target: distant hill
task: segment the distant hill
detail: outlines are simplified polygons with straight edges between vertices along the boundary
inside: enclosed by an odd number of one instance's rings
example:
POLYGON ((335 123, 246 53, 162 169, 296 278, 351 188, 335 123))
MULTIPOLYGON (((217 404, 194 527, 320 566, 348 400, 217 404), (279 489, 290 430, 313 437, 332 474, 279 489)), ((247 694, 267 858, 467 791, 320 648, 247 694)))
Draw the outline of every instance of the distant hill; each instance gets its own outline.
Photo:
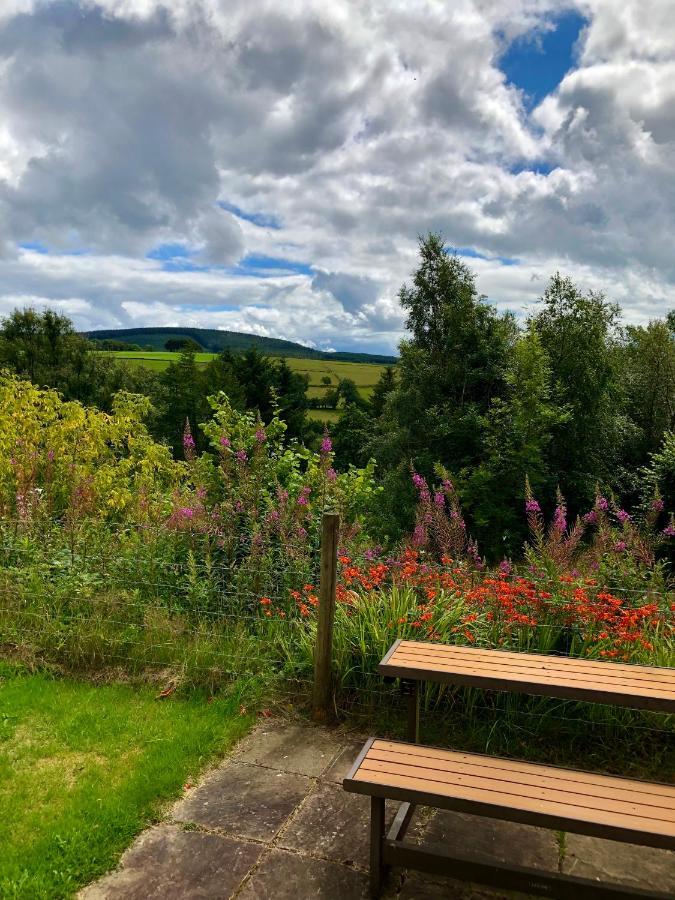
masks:
POLYGON ((360 363, 371 363, 383 365, 396 364, 397 358, 393 356, 363 353, 319 351, 291 341, 243 333, 210 329, 170 327, 138 327, 140 328, 97 330, 82 333, 86 337, 93 340, 116 340, 164 351, 166 341, 172 338, 191 338, 206 351, 219 352, 224 349, 242 352, 254 346, 265 354, 279 357, 321 359, 360 363))

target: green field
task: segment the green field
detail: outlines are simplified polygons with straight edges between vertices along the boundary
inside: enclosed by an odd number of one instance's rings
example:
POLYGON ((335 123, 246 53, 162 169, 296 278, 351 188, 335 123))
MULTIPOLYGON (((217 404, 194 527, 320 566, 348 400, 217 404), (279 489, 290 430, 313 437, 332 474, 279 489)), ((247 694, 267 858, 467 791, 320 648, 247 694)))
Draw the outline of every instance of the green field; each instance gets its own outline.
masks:
MULTIPOLYGON (((291 369, 307 376, 309 380, 308 397, 319 398, 328 390, 335 388, 340 380, 347 379, 354 381, 363 397, 368 399, 385 366, 377 364, 335 361, 320 359, 285 358, 291 369), (325 376, 331 378, 331 386, 324 385, 322 380, 325 376)), ((103 351, 119 359, 158 371, 179 360, 179 354, 166 351, 151 352, 147 351, 103 351)), ((195 353, 197 363, 204 364, 214 358, 216 354, 205 352, 195 353)), ((321 415, 313 417, 327 420, 332 417, 324 415, 326 411, 320 410, 321 415)))

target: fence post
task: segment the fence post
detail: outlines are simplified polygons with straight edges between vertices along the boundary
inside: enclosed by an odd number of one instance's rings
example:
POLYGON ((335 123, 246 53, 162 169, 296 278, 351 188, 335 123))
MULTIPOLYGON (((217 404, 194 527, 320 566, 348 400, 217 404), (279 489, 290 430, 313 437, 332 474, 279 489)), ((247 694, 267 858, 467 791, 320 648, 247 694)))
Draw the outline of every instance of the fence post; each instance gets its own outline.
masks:
POLYGON ((332 660, 333 630, 336 596, 337 564, 337 555, 339 539, 339 515, 334 513, 324 513, 322 523, 322 533, 320 571, 320 586, 317 631, 314 656, 313 717, 315 721, 325 722, 331 718, 332 660))

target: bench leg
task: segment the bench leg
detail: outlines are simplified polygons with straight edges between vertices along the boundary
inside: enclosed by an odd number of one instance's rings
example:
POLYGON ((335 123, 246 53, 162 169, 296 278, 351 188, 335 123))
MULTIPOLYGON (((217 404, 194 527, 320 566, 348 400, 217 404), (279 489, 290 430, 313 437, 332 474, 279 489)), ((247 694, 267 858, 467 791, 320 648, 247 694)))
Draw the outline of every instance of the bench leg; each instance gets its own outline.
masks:
POLYGON ((420 683, 417 681, 407 681, 402 684, 404 692, 407 697, 407 705, 408 709, 407 720, 407 739, 413 743, 419 743, 420 739, 419 733, 420 729, 420 683))
POLYGON ((380 897, 385 870, 383 862, 383 853, 385 818, 385 799, 378 797, 371 797, 371 822, 370 845, 370 888, 372 898, 380 897))

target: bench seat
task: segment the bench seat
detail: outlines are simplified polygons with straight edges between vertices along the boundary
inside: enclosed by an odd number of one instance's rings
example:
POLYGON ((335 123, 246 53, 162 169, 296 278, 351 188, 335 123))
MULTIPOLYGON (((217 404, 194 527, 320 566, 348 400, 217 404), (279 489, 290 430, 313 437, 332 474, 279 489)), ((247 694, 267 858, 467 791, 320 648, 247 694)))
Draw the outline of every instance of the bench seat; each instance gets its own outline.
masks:
POLYGON ((523 889, 546 896, 584 896, 587 888, 590 896, 666 896, 657 893, 608 888, 569 876, 545 876, 538 872, 510 867, 477 865, 453 858, 454 867, 440 869, 436 856, 402 841, 411 809, 417 804, 675 851, 675 785, 649 783, 561 768, 372 738, 366 744, 344 782, 345 790, 371 796, 371 877, 376 895, 386 865, 403 865, 451 874, 461 872, 471 880, 523 889), (403 801, 407 809, 386 837, 384 831, 384 799, 403 801))

